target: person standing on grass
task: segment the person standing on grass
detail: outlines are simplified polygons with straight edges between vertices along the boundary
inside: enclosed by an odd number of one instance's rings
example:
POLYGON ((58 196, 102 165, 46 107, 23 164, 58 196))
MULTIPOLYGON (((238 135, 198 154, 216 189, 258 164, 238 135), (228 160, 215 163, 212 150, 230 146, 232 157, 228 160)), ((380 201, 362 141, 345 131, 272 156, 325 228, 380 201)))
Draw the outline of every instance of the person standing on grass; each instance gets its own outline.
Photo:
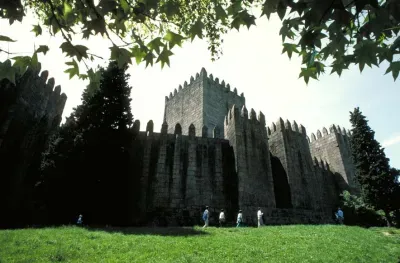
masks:
POLYGON ((224 209, 221 209, 221 211, 219 217, 219 223, 220 227, 224 227, 223 226, 225 223, 225 218, 224 209))
POLYGON ((81 213, 78 218, 77 223, 78 226, 82 226, 83 222, 83 217, 81 213))
POLYGON ((344 218, 344 214, 340 207, 339 207, 336 214, 335 213, 337 221, 339 224, 343 224, 344 218))
POLYGON ((209 226, 209 209, 208 211, 209 207, 207 205, 206 208, 203 214, 203 220, 205 223, 206 224, 202 227, 204 228, 209 226))
POLYGON ((259 207, 257 212, 258 226, 258 227, 262 227, 260 226, 264 225, 263 220, 263 214, 260 207, 259 207))
POLYGON ((243 219, 242 210, 239 210, 239 212, 237 218, 237 226, 235 227, 241 227, 243 222, 243 219))

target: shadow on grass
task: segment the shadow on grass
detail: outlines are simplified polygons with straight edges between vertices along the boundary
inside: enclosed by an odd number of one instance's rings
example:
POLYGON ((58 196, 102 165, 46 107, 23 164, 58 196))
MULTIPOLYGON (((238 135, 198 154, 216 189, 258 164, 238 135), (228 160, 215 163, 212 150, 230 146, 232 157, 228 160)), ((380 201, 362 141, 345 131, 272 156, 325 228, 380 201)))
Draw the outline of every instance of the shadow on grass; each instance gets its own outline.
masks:
POLYGON ((85 227, 88 231, 101 232, 116 233, 120 233, 126 235, 149 235, 170 236, 189 236, 204 235, 208 235, 208 233, 201 230, 197 230, 192 227, 85 227))

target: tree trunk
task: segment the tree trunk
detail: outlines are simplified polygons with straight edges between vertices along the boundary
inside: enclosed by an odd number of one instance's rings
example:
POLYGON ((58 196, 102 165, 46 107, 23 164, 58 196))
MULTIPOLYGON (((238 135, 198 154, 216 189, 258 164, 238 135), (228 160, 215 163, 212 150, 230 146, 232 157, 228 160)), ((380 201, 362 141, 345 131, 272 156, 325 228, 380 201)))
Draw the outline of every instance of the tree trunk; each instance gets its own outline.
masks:
POLYGON ((387 225, 387 227, 391 227, 392 226, 391 221, 390 212, 386 210, 383 212, 385 213, 385 217, 387 225))

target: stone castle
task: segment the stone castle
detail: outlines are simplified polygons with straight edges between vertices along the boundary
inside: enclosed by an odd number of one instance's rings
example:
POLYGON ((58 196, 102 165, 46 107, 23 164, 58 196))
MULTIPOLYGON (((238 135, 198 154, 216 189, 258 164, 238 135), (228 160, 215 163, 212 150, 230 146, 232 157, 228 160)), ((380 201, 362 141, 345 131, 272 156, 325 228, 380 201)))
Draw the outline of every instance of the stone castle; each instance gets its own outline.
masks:
POLYGON ((137 170, 141 179, 140 205, 143 217, 160 225, 172 224, 176 225, 200 223, 201 212, 207 204, 212 212, 211 221, 217 221, 219 209, 227 210, 229 219, 233 222, 238 209, 242 209, 247 224, 255 224, 257 207, 261 207, 264 212, 267 224, 308 223, 320 223, 331 222, 333 213, 339 202, 339 194, 344 190, 354 191, 357 187, 354 182, 354 166, 352 162, 349 144, 350 133, 338 126, 332 125, 329 131, 325 128, 309 139, 303 126, 280 119, 267 128, 263 113, 247 109, 244 94, 238 95, 236 88, 231 91, 230 85, 210 75, 203 68, 201 72, 165 97, 164 121, 160 133, 153 132, 153 122, 149 120, 145 132, 140 132, 140 122, 136 120, 133 129, 139 134, 134 143, 135 153, 142 157, 137 170))
MULTIPOLYGON (((139 192, 135 193, 139 212, 132 210, 135 219, 132 223, 150 223, 157 225, 191 225, 201 223, 201 215, 206 205, 210 206, 211 224, 217 221, 219 209, 225 209, 228 221, 234 222, 238 209, 242 209, 246 225, 256 224, 256 207, 262 207, 267 224, 314 223, 331 222, 333 212, 338 204, 340 191, 357 189, 354 180, 354 170, 349 147, 349 132, 334 125, 308 138, 304 126, 280 119, 267 128, 264 114, 247 109, 244 94, 238 95, 236 88, 231 91, 230 86, 208 74, 204 69, 165 98, 164 120, 160 133, 154 132, 153 121, 148 122, 145 131, 140 131, 140 123, 137 119, 131 129, 135 137, 132 143, 132 165, 135 178, 139 178, 139 192)), ((24 197, 24 182, 29 181, 27 174, 32 165, 38 162, 50 136, 59 125, 66 100, 65 94, 60 94, 60 86, 54 87, 54 79, 46 80, 49 73, 29 70, 13 85, 6 81, 0 82, 0 157, 4 182, 1 187, 1 199, 11 214, 24 197)))

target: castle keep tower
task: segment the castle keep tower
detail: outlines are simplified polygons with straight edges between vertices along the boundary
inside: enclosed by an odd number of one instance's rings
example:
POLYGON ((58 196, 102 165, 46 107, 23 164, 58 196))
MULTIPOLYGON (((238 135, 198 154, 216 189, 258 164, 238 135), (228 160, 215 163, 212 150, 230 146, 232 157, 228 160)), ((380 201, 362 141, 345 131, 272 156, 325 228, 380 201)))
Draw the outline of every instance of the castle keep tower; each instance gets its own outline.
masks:
POLYGON ((168 133, 174 133, 174 128, 177 123, 181 124, 183 135, 188 135, 189 126, 193 123, 195 129, 200 129, 204 126, 208 126, 207 137, 212 138, 214 127, 219 127, 221 139, 224 134, 224 123, 225 117, 228 113, 229 109, 234 105, 241 109, 245 104, 244 94, 238 95, 236 88, 231 92, 230 86, 223 81, 220 83, 218 78, 214 79, 212 75, 208 76, 206 70, 202 67, 200 74, 198 72, 195 78, 191 77, 189 85, 185 80, 183 87, 180 84, 179 88, 170 93, 169 97, 165 96, 165 104, 164 121, 169 124, 168 133))

